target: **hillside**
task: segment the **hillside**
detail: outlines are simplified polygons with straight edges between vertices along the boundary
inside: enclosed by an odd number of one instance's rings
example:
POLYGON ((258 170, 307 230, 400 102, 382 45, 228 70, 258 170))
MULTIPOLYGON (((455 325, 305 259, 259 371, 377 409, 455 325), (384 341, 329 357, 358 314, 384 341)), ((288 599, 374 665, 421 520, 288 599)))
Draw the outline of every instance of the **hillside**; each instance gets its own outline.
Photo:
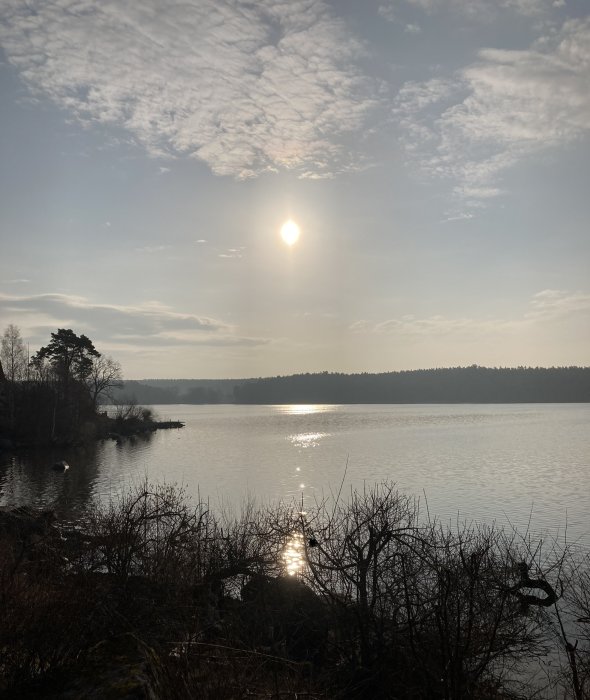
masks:
POLYGON ((176 380, 152 379, 137 381, 126 381, 115 397, 118 400, 135 399, 138 403, 159 404, 184 403, 193 404, 235 403, 242 404, 329 403, 551 403, 590 402, 590 367, 512 368, 489 368, 473 365, 469 367, 431 369, 369 374, 318 373, 239 380, 226 379, 214 380, 180 379, 176 380))

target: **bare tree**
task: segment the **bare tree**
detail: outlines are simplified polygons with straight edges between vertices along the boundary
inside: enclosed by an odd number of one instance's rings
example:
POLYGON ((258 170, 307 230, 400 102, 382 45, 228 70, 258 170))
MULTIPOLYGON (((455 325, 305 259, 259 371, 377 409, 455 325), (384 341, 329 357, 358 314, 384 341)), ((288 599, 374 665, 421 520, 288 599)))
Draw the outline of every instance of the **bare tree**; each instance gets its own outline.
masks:
POLYGON ((6 377, 10 381, 17 381, 25 379, 27 375, 27 354, 25 345, 21 336, 20 330, 15 324, 9 324, 5 330, 1 340, 0 353, 0 359, 2 363, 6 377))
POLYGON ((94 359, 89 373, 85 380, 88 388, 95 408, 97 406, 99 398, 104 395, 112 399, 111 390, 122 386, 122 372, 120 364, 109 356, 101 356, 94 359))

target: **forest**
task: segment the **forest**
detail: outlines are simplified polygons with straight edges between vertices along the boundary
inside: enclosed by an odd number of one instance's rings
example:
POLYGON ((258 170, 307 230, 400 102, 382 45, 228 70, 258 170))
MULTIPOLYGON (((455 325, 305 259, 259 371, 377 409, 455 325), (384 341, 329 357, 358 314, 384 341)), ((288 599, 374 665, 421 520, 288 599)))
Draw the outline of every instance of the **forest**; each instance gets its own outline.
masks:
POLYGON ((345 404, 350 403, 562 403, 590 401, 590 367, 541 367, 490 368, 473 365, 468 367, 428 369, 371 374, 367 373, 349 374, 329 372, 299 374, 263 378, 210 380, 204 379, 179 379, 173 380, 153 379, 125 381, 110 394, 119 400, 125 398, 145 404, 208 404, 227 403, 250 404, 323 403, 345 404))
POLYGON ((531 403, 545 402, 549 403, 590 402, 590 367, 527 368, 488 368, 474 365, 469 367, 444 368, 371 374, 350 374, 332 373, 302 374, 250 380, 234 388, 235 402, 249 404, 308 403, 531 403))

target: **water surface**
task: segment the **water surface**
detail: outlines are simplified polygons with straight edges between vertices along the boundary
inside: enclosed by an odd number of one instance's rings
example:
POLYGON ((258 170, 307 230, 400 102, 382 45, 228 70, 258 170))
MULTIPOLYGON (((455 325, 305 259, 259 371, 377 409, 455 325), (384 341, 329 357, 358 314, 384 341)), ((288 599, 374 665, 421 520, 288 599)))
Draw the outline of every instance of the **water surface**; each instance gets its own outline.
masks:
POLYGON ((208 498, 215 507, 222 503, 235 506, 248 494, 263 502, 296 501, 305 505, 338 492, 344 479, 343 492, 386 480, 396 482, 400 490, 421 498, 423 511, 426 500, 431 513, 445 520, 494 521, 526 528, 530 520, 533 530, 563 536, 567 525, 568 538, 590 547, 590 404, 513 404, 509 405, 402 405, 218 406, 169 405, 155 407, 160 417, 183 420, 187 426, 181 430, 160 431, 148 438, 125 441, 119 445, 110 440, 79 450, 0 456, 0 505, 36 504, 74 513, 85 508, 93 498, 106 499, 144 478, 185 484, 190 496, 208 498), (72 466, 68 473, 56 474, 49 468, 51 462, 64 457, 72 466))

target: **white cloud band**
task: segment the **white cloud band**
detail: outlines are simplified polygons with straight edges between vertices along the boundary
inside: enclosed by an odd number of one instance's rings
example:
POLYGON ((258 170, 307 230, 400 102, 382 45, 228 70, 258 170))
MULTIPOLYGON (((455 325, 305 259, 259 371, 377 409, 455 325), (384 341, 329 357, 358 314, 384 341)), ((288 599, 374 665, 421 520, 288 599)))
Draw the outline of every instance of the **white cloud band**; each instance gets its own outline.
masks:
POLYGON ((127 306, 95 304, 82 297, 59 294, 45 294, 22 296, 0 294, 0 314, 5 318, 12 318, 14 323, 27 326, 27 335, 34 333, 36 337, 31 339, 42 343, 48 340, 49 333, 59 327, 73 327, 76 332, 83 332, 99 343, 135 345, 145 348, 161 346, 204 345, 223 346, 242 345, 246 346, 266 344, 268 339, 242 337, 235 334, 234 328, 218 320, 191 314, 178 313, 157 302, 149 302, 136 306, 127 306))

